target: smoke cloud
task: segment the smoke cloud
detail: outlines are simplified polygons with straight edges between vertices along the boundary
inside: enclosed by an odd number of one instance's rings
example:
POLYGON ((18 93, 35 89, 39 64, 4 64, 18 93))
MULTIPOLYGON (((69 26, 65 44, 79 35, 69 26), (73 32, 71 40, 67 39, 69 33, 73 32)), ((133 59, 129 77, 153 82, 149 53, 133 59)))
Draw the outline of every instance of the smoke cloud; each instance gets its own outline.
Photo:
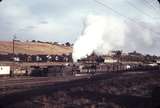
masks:
POLYGON ((93 51, 98 54, 105 54, 112 50, 116 50, 119 49, 125 51, 131 51, 135 50, 146 53, 150 53, 150 52, 154 53, 155 51, 154 47, 158 45, 156 41, 157 35, 153 33, 153 31, 149 28, 157 28, 158 26, 159 25, 143 22, 141 21, 133 22, 126 20, 116 18, 118 17, 112 16, 105 16, 89 15, 86 19, 85 24, 85 28, 83 32, 75 43, 73 49, 73 58, 75 62, 79 59, 91 54, 93 51))

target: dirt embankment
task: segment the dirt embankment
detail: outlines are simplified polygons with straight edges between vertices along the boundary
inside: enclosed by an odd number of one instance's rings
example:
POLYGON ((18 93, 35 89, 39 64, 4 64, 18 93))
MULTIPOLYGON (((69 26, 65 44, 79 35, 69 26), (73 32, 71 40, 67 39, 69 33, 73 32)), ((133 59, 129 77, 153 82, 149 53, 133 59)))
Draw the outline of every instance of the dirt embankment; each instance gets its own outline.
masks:
MULTIPOLYGON (((42 54, 50 55, 54 55, 58 54, 58 55, 70 53, 72 52, 72 47, 70 47, 62 45, 58 45, 46 43, 30 42, 21 42, 15 41, 15 53, 27 54, 31 55, 42 54)), ((0 54, 5 53, 12 53, 13 51, 13 43, 10 41, 0 41, 0 54)))

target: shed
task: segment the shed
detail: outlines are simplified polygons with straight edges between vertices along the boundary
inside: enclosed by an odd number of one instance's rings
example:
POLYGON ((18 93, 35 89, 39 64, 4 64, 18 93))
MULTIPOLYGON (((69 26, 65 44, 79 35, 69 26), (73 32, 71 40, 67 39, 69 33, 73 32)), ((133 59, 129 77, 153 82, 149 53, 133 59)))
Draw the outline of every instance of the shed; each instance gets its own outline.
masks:
POLYGON ((0 75, 10 75, 10 66, 0 66, 0 75))

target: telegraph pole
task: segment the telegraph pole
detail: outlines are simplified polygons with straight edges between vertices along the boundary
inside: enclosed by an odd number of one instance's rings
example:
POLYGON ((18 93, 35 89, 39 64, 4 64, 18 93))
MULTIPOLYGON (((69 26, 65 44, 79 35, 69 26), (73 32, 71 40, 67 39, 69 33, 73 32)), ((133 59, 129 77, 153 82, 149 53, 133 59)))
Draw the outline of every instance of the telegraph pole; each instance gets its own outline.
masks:
POLYGON ((13 59, 15 56, 15 43, 16 35, 13 35, 13 41, 12 39, 13 45, 12 46, 14 47, 12 48, 13 50, 13 59))
POLYGON ((12 56, 13 62, 13 70, 11 70, 10 76, 14 76, 15 64, 15 59, 14 61, 15 55, 15 46, 16 34, 13 35, 12 44, 12 49, 13 53, 12 51, 13 57, 12 56))

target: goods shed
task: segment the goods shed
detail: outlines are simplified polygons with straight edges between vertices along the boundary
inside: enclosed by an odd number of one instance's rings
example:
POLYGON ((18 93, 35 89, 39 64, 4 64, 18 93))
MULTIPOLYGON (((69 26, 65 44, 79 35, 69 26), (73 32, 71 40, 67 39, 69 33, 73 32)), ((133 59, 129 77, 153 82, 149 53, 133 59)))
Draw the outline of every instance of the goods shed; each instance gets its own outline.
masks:
POLYGON ((9 75, 10 75, 10 66, 0 66, 0 76, 9 75))

